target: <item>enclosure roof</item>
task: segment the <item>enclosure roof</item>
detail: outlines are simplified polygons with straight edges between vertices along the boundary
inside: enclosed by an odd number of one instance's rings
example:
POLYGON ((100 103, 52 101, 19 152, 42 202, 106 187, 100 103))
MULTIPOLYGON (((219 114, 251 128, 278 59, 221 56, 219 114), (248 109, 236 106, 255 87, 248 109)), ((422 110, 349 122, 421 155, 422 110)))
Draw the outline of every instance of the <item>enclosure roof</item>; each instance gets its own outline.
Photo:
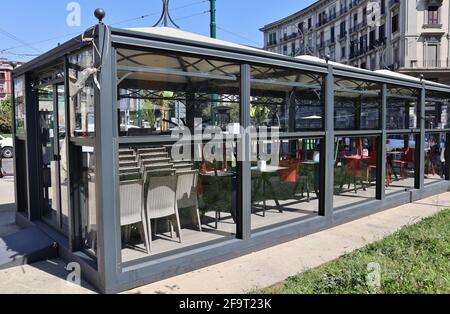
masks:
MULTIPOLYGON (((155 40, 180 42, 186 45, 196 45, 204 47, 211 47, 245 54, 254 55, 286 61, 299 62, 322 67, 326 67, 326 60, 311 56, 290 57, 257 48, 212 38, 205 36, 188 32, 173 28, 163 27, 135 28, 122 29, 109 27, 112 34, 124 37, 148 37, 155 40)), ((79 36, 71 40, 34 59, 28 63, 14 71, 15 76, 31 71, 61 57, 65 54, 70 53, 86 44, 82 42, 79 36)), ((386 70, 371 71, 330 61, 329 64, 337 70, 350 73, 340 73, 346 76, 354 73, 369 76, 373 76, 375 80, 382 80, 385 78, 402 82, 409 82, 416 85, 422 84, 420 79, 410 76, 386 70)), ((449 90, 449 86, 429 81, 424 81, 425 85, 442 89, 443 90, 449 90)))
POLYGON ((272 56, 278 54, 249 46, 234 43, 205 36, 189 32, 184 31, 179 29, 167 27, 149 27, 147 28, 127 28, 127 30, 168 37, 172 37, 176 39, 183 40, 190 40, 203 43, 223 46, 234 49, 240 49, 247 50, 250 52, 263 52, 267 54, 272 56))

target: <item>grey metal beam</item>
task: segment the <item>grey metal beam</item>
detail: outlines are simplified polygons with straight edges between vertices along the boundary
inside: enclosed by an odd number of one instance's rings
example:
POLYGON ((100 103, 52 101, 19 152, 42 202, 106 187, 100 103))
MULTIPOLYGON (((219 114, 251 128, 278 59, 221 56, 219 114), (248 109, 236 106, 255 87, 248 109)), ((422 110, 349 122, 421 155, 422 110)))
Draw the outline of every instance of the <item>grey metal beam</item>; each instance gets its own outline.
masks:
POLYGON ((385 200, 386 178, 386 142, 387 138, 386 127, 387 103, 387 85, 382 83, 381 98, 382 96, 380 115, 380 124, 382 132, 380 137, 377 142, 378 149, 377 150, 378 154, 377 158, 376 177, 376 199, 381 200, 385 200))
POLYGON ((415 185, 415 189, 423 189, 424 185, 425 160, 424 143, 425 145, 425 118, 426 96, 426 90, 424 85, 421 90, 420 101, 418 110, 419 112, 418 116, 420 129, 420 132, 416 139, 416 158, 415 185))
POLYGON ((265 84, 279 86, 292 87, 308 89, 322 89, 322 85, 312 84, 307 84, 299 82, 282 81, 278 80, 264 79, 251 79, 251 83, 258 84, 265 84))
POLYGON ((97 229, 98 235, 97 256, 98 270, 100 277, 101 284, 105 290, 110 286, 115 285, 116 279, 120 270, 119 262, 121 257, 117 253, 117 247, 122 244, 117 242, 117 238, 120 237, 119 217, 117 216, 118 206, 116 198, 111 196, 116 195, 116 177, 117 169, 114 162, 117 149, 114 148, 114 123, 112 105, 116 101, 113 97, 113 93, 112 89, 116 87, 115 75, 113 75, 112 68, 113 57, 111 53, 109 30, 102 23, 97 26, 97 33, 96 44, 100 49, 101 58, 95 53, 95 63, 96 67, 102 66, 99 81, 101 85, 101 90, 95 89, 95 151, 96 173, 96 201, 97 229), (110 51, 110 55, 106 55, 106 51, 110 51))
POLYGON ((333 200, 334 196, 334 173, 335 161, 333 157, 335 152, 335 142, 334 119, 334 77, 333 68, 330 64, 328 67, 328 73, 325 79, 325 135, 325 143, 321 158, 322 162, 321 183, 321 197, 323 205, 319 207, 319 215, 324 216, 329 222, 333 222, 334 208, 333 200))
POLYGON ((237 77, 233 75, 221 75, 209 73, 199 72, 186 72, 169 68, 164 68, 144 66, 117 66, 117 70, 126 72, 135 73, 144 73, 161 74, 178 76, 199 78, 212 79, 231 81, 236 81, 237 77))
MULTIPOLYGON (((242 137, 238 144, 242 153, 242 160, 238 161, 237 174, 238 191, 237 222, 237 237, 241 239, 249 239, 251 236, 251 180, 251 154, 250 150, 251 144, 250 134, 246 131, 242 136, 242 137)), ((249 130, 248 127, 251 126, 250 113, 250 100, 251 94, 250 71, 250 65, 244 63, 241 67, 241 91, 240 124, 245 130, 249 130)))

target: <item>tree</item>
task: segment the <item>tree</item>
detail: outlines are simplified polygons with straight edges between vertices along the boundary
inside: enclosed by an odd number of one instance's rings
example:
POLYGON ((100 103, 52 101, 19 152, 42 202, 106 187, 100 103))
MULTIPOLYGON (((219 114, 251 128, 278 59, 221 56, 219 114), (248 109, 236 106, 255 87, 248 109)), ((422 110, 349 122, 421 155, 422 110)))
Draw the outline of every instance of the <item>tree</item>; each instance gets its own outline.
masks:
POLYGON ((11 97, 8 96, 1 102, 0 107, 0 132, 3 133, 11 133, 12 131, 12 108, 11 97))

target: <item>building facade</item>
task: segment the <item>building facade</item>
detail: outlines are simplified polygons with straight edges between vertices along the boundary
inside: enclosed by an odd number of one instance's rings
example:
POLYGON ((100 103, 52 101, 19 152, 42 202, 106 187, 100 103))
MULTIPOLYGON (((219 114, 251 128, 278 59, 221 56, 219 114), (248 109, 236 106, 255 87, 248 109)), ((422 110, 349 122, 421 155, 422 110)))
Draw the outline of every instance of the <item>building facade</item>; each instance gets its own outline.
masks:
POLYGON ((19 65, 24 63, 13 62, 9 60, 5 59, 0 59, 0 102, 4 100, 6 97, 11 96, 12 91, 11 74, 13 69, 14 69, 13 65, 19 65))
POLYGON ((264 49, 286 55, 294 56, 307 54, 322 57, 328 55, 334 61, 370 70, 388 69, 415 76, 424 75, 426 79, 443 83, 450 83, 450 8, 449 1, 432 0, 321 0, 292 15, 262 27, 265 42, 264 49))

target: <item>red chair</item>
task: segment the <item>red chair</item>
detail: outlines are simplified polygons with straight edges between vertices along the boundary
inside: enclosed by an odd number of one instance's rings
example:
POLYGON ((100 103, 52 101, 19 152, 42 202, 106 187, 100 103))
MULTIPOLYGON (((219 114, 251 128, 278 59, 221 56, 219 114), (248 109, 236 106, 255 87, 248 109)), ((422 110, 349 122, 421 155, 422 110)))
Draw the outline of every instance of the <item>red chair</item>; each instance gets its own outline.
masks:
POLYGON ((405 170, 406 167, 407 169, 410 164, 414 165, 415 156, 415 150, 411 148, 405 148, 407 149, 402 149, 402 155, 400 160, 393 160, 392 162, 395 164, 399 164, 400 166, 400 174, 403 180, 407 178, 405 170))

